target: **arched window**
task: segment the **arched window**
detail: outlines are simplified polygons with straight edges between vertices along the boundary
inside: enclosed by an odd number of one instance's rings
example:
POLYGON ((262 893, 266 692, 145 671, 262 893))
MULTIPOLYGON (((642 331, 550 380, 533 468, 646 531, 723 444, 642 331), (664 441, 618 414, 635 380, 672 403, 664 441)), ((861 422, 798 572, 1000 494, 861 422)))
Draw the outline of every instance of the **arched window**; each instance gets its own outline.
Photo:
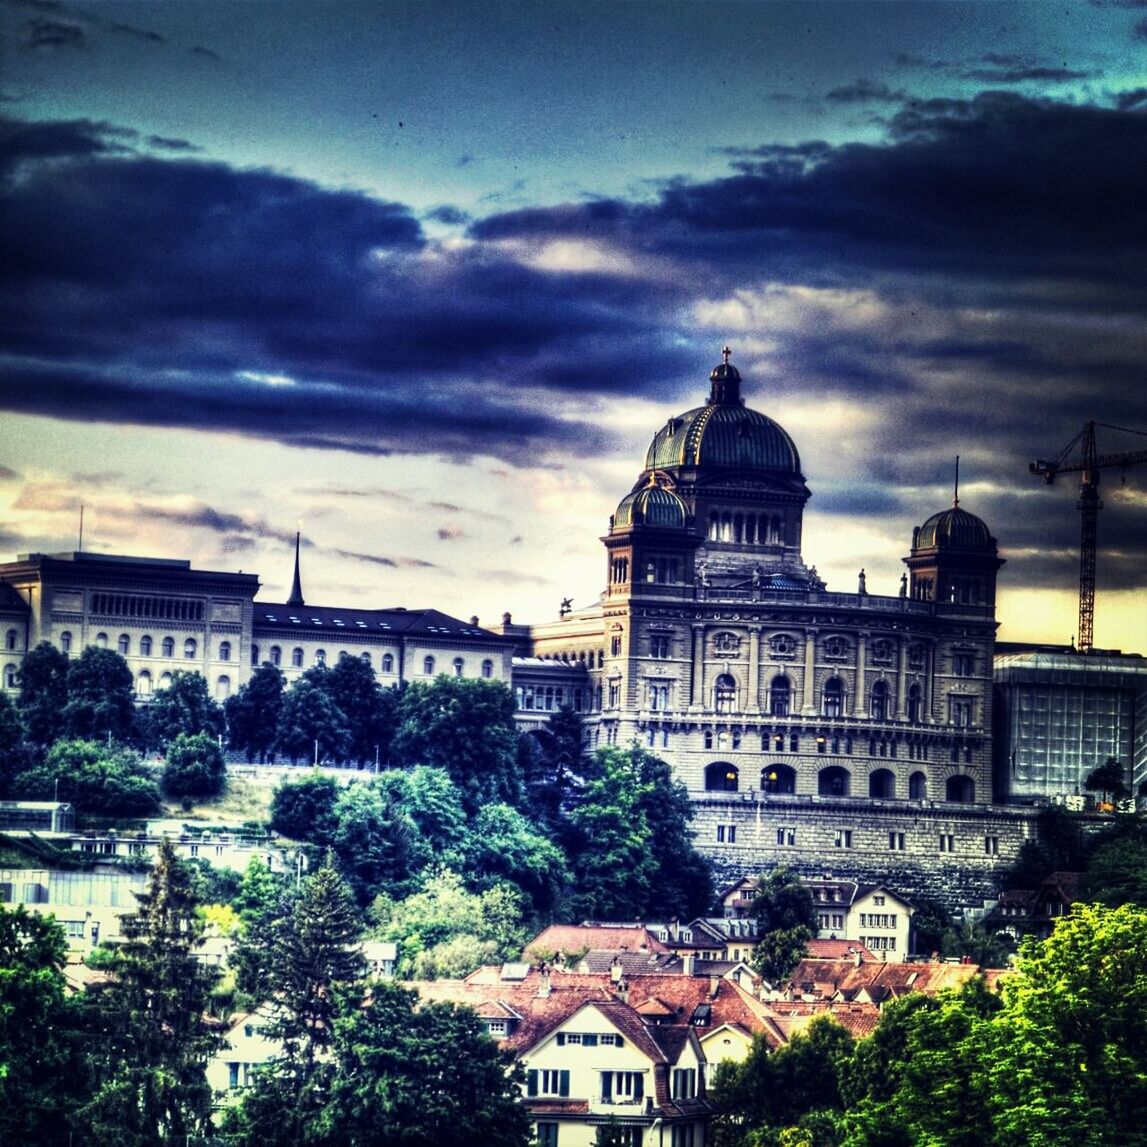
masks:
POLYGON ((105 649, 108 647, 108 637, 106 633, 102 632, 96 635, 95 643, 98 648, 105 649))
POLYGON ((297 668, 302 667, 304 658, 304 650, 300 647, 295 647, 292 651, 291 660, 292 666, 297 668))
POLYGON ((910 723, 915 724, 921 723, 922 717, 921 689, 918 684, 914 684, 909 687, 907 699, 907 710, 910 723))
POLYGON ((160 689, 165 689, 169 688, 172 682, 172 675, 170 671, 164 671, 161 676, 158 684, 160 689))
POLYGON ((795 794, 796 771, 791 767, 780 763, 764 766, 761 773, 761 788, 763 792, 771 794, 795 794))
POLYGON ((135 685, 137 695, 141 697, 151 696, 153 684, 151 673, 147 670, 143 670, 136 676, 135 685))
POLYGON ((844 714, 844 708, 845 694, 843 682, 837 677, 832 677, 825 683, 822 704, 822 715, 831 718, 841 718, 844 714))
POLYGON ((162 656, 168 658, 173 657, 175 644, 173 637, 168 636, 163 638, 161 649, 162 649, 162 656))
POLYGON ((927 781, 924 773, 919 771, 912 773, 909 779, 909 798, 915 800, 923 800, 927 798, 927 781))
POLYGON ((392 654, 387 653, 382 656, 382 671, 387 674, 393 673, 394 667, 394 658, 392 654))
POLYGON ((232 649, 230 641, 222 641, 219 646, 219 660, 224 661, 229 661, 231 658, 232 649))
POLYGON ((197 652, 197 641, 193 638, 187 638, 184 643, 183 652, 185 659, 195 659, 197 652))
POLYGON ((317 666, 324 666, 326 663, 327 655, 325 649, 319 649, 315 650, 314 659, 314 664, 317 666))
POLYGON ((973 778, 963 775, 949 777, 946 784, 946 800, 950 802, 965 803, 973 803, 975 798, 975 786, 973 778))
POLYGON ((886 681, 876 681, 872 687, 871 702, 871 718, 876 721, 884 721, 888 719, 888 710, 889 688, 886 681))
POLYGON ((736 705, 736 682, 730 674, 720 674, 716 680, 714 690, 714 709, 721 714, 735 711, 736 705))
POLYGON ((783 676, 776 676, 770 685, 769 698, 769 711, 772 716, 789 716, 791 699, 791 687, 787 678, 783 676))
POLYGON ((270 662, 275 666, 280 666, 282 658, 282 649, 277 645, 273 645, 270 649, 270 662))
POLYGON ((464 661, 461 657, 453 659, 452 666, 455 677, 463 677, 464 667, 464 661))
POLYGON ((877 769, 869 776, 869 797, 875 799, 893 799, 895 788, 894 774, 889 769, 877 769))
POLYGON ((122 634, 118 637, 117 644, 117 649, 120 655, 126 657, 130 652, 131 641, 129 634, 122 634))
POLYGON ((820 771, 818 775, 818 795, 825 796, 848 796, 850 785, 850 773, 841 766, 831 766, 820 771))
POLYGON ((715 762, 708 765, 705 770, 705 791, 718 791, 733 792, 738 790, 739 773, 737 767, 727 762, 715 762))
POLYGON ((153 642, 151 636, 145 635, 140 638, 139 648, 141 656, 151 656, 152 652, 152 646, 153 642))
POLYGON ((11 689, 15 689, 17 685, 17 670, 15 666, 10 664, 5 667, 4 679, 6 688, 11 689))
POLYGON ((360 660, 367 666, 371 668, 373 664, 371 655, 369 651, 363 651, 360 655, 360 660))
POLYGON ((66 654, 71 652, 73 637, 71 631, 65 631, 60 634, 59 642, 61 651, 66 654))
POLYGON ((18 635, 16 629, 9 629, 6 634, 5 646, 7 650, 12 651, 16 650, 17 646, 18 635))
POLYGON ((434 674, 435 668, 435 659, 431 656, 425 656, 423 664, 423 671, 424 675, 431 676, 434 674))
POLYGON ((224 700, 230 696, 231 688, 231 680, 229 676, 223 675, 217 679, 215 694, 216 700, 224 700))
POLYGON ((492 660, 487 659, 482 662, 481 673, 483 679, 491 679, 493 676, 494 665, 492 660))

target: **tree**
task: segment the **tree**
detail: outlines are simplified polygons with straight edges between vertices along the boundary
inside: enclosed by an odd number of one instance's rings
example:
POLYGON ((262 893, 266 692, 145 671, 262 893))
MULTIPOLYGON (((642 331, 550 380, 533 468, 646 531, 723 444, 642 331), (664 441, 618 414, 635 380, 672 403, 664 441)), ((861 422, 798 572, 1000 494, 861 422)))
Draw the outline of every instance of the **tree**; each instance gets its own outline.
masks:
POLYGON ((1071 1143, 1087 1146, 1142 1143, 1142 1113, 1147 1102, 1147 911, 1128 904, 1115 909, 1078 903, 1045 941, 1025 940, 1015 973, 1002 982, 1004 1007, 993 1026, 986 1064, 991 1086, 989 1105, 997 1144, 1071 1143))
POLYGON ((300 677, 284 696, 275 746, 294 762, 301 758, 308 760, 314 757, 315 763, 329 758, 335 760, 345 759, 350 741, 350 734, 345 717, 323 687, 305 677, 300 677))
POLYGON ((51 744, 64 734, 65 726, 63 714, 68 698, 67 676, 70 663, 67 656, 47 641, 40 643, 26 655, 18 672, 19 690, 17 704, 27 739, 35 744, 45 746, 51 744))
POLYGON ((1089 792, 1101 792, 1105 801, 1118 801, 1130 795, 1130 790, 1125 781, 1125 769, 1117 757, 1108 757, 1104 764, 1091 772, 1084 781, 1084 788, 1089 792))
POLYGON ((378 934, 399 944, 401 975, 419 978, 456 977, 470 973, 483 963, 502 962, 518 955, 527 937, 525 925, 529 907, 519 890, 501 883, 478 894, 467 890, 461 876, 447 869, 428 878, 421 889, 400 901, 384 895, 376 899, 372 907, 378 934))
POLYGON ((462 794, 445 769, 421 766, 410 769, 391 769, 380 774, 375 781, 381 791, 402 808, 416 825, 423 844, 439 866, 458 868, 465 866, 464 854, 470 837, 466 813, 462 801, 462 794))
MULTIPOLYGON (((268 1034, 282 1043, 283 1053, 264 1068, 238 1108, 227 1113, 223 1126, 233 1143, 264 1147, 293 1144, 332 1144, 346 1140, 326 1138, 320 1124, 334 1066, 329 1054, 334 1036, 334 1023, 340 1004, 339 985, 356 984, 362 975, 361 926, 349 888, 332 866, 329 854, 325 864, 305 880, 271 938, 267 982, 274 1011, 268 1034)), ((353 998, 362 1001, 361 986, 355 986, 353 998)))
POLYGON ((1112 907, 1127 903, 1147 909, 1147 834, 1141 826, 1133 821, 1128 827, 1100 843, 1091 857, 1086 878, 1086 899, 1112 907))
POLYGON ((360 763, 388 761, 393 734, 398 695, 397 690, 381 690, 371 666, 359 658, 344 654, 326 675, 325 686, 331 698, 346 718, 350 734, 348 758, 360 763))
POLYGON ((22 905, 11 911, 0 904, 0 1142, 19 1143, 67 1142, 67 1116, 80 1099, 84 1076, 75 1011, 67 1000, 62 972, 66 957, 66 943, 62 927, 52 918, 30 914, 22 905))
POLYGON ((332 842, 337 824, 334 808, 341 787, 334 777, 316 771, 296 781, 283 780, 274 792, 271 806, 270 825, 273 830, 295 840, 302 840, 326 847, 332 842))
POLYGON ((519 754, 526 788, 528 809, 533 819, 556 829, 561 823, 561 813, 568 805, 572 795, 584 781, 587 758, 584 746, 584 730, 582 717, 568 704, 551 714, 545 728, 521 737, 519 754))
POLYGON ((420 764, 444 768, 459 788, 467 812, 473 816, 486 802, 502 801, 519 807, 522 799, 522 787, 516 752, 515 699, 509 688, 499 681, 439 676, 432 684, 414 683, 400 694, 399 726, 393 742, 392 757, 398 763, 411 766, 420 764))
POLYGON ((19 774, 13 782, 13 792, 20 799, 69 801, 81 812, 105 815, 145 815, 159 808, 159 792, 152 771, 135 752, 121 748, 108 748, 104 743, 80 740, 60 740, 51 747, 43 764, 19 774))
POLYGON ((760 878, 750 911, 757 920, 760 940, 754 952, 753 965, 769 982, 775 983, 784 978, 806 953, 808 941, 816 935, 817 917, 811 892, 789 868, 781 866, 760 878))
POLYGON ((140 723, 140 739, 146 748, 163 750, 180 736, 190 737, 203 734, 215 740, 221 735, 224 725, 223 709, 210 695, 207 680, 198 672, 176 671, 169 685, 155 693, 141 716, 140 723))
POLYGON ((787 1045, 773 1051, 758 1037, 745 1060, 718 1073, 713 1099, 723 1113, 717 1118, 713 1136, 716 1147, 731 1147, 748 1139, 749 1133, 793 1127, 800 1124, 811 1112, 838 1112, 842 1109, 838 1075, 853 1053, 853 1037, 830 1016, 815 1019, 803 1033, 795 1034, 787 1045))
POLYGON ((272 755, 279 730, 286 679, 278 667, 265 661, 252 674, 248 682, 224 702, 224 712, 227 724, 230 748, 245 752, 249 762, 257 756, 261 764, 272 755))
POLYGON ((207 1059, 222 1041, 204 1020, 214 976, 194 955, 203 935, 190 875, 176 858, 172 846, 165 840, 160 846, 146 892, 138 893, 138 912, 123 918, 124 945, 113 954, 109 967, 111 980, 96 996, 96 1013, 101 1022, 98 1036, 92 1039, 90 1053, 96 1077, 95 1094, 77 1116, 95 1141, 146 1147, 164 1139, 204 1133, 210 1127, 211 1093, 205 1074, 207 1059))
POLYGON ((410 890, 417 875, 431 858, 431 853, 422 842, 416 825, 398 802, 392 800, 377 785, 359 782, 344 787, 339 793, 333 809, 335 827, 331 837, 331 846, 359 902, 365 905, 381 891, 401 895, 410 890))
POLYGON ((497 1144, 501 1147, 527 1147, 531 1140, 529 1120, 521 1100, 521 1070, 512 1068, 512 1054, 499 1050, 472 1009, 446 1003, 418 1004, 416 994, 391 983, 374 985, 365 1007, 357 994, 344 992, 335 1028, 334 1053, 336 1065, 330 1085, 330 1097, 318 1122, 329 1142, 345 1143, 352 1147, 382 1147, 389 1144, 424 1144, 436 1147, 466 1147, 478 1143, 497 1144))
POLYGON ((163 789, 170 797, 194 797, 215 796, 223 792, 226 785, 226 763, 216 738, 208 733, 189 734, 179 733, 168 746, 162 780, 163 789))
POLYGON ((89 645, 69 666, 67 673, 67 699, 62 712, 63 725, 67 736, 74 738, 130 740, 135 722, 134 679, 125 659, 115 651, 89 645))

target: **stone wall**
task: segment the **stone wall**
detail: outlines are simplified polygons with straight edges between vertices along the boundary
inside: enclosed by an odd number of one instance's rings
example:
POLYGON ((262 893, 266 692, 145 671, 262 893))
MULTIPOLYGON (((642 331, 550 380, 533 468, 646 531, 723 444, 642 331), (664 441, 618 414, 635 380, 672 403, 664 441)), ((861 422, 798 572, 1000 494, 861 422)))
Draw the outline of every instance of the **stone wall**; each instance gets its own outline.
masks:
POLYGON ((979 909, 997 896, 1001 879, 1015 862, 1024 842, 1036 835, 1035 809, 925 801, 883 801, 807 796, 745 799, 747 794, 709 795, 693 801, 696 848, 713 863, 718 888, 784 864, 806 877, 834 876, 864 883, 882 883, 908 898, 925 897, 942 902, 951 910, 979 909))

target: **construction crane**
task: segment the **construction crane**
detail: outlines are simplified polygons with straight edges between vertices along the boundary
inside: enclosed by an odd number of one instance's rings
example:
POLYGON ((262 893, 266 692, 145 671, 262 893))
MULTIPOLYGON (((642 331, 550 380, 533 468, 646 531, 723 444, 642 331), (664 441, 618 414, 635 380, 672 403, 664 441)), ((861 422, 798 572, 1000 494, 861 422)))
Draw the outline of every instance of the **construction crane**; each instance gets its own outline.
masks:
POLYGON ((1076 472, 1081 473, 1078 508, 1081 512, 1080 570, 1078 648, 1083 652, 1090 652, 1093 642, 1093 633, 1098 512, 1102 505, 1099 496, 1100 471, 1105 468, 1118 467, 1125 470, 1130 465, 1147 462, 1147 450, 1098 454, 1095 431, 1098 425, 1108 429, 1147 436, 1145 432, 1126 429, 1090 420, 1054 461, 1037 460, 1029 465, 1030 472, 1043 477, 1050 486, 1059 473, 1076 472), (1075 457, 1070 456, 1078 445, 1080 453, 1075 457))

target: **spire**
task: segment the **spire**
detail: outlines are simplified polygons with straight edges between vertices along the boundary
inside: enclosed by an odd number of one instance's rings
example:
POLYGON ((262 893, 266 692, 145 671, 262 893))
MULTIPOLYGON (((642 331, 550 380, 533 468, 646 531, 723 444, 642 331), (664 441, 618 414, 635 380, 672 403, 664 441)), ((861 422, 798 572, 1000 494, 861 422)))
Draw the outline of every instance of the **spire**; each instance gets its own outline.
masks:
POLYGON ((954 491, 953 508, 958 508, 959 504, 959 454, 956 458, 954 491))
POLYGON ((294 606, 301 606, 305 604, 301 587, 300 564, 300 531, 296 531, 296 537, 294 571, 292 589, 286 604, 294 606))

